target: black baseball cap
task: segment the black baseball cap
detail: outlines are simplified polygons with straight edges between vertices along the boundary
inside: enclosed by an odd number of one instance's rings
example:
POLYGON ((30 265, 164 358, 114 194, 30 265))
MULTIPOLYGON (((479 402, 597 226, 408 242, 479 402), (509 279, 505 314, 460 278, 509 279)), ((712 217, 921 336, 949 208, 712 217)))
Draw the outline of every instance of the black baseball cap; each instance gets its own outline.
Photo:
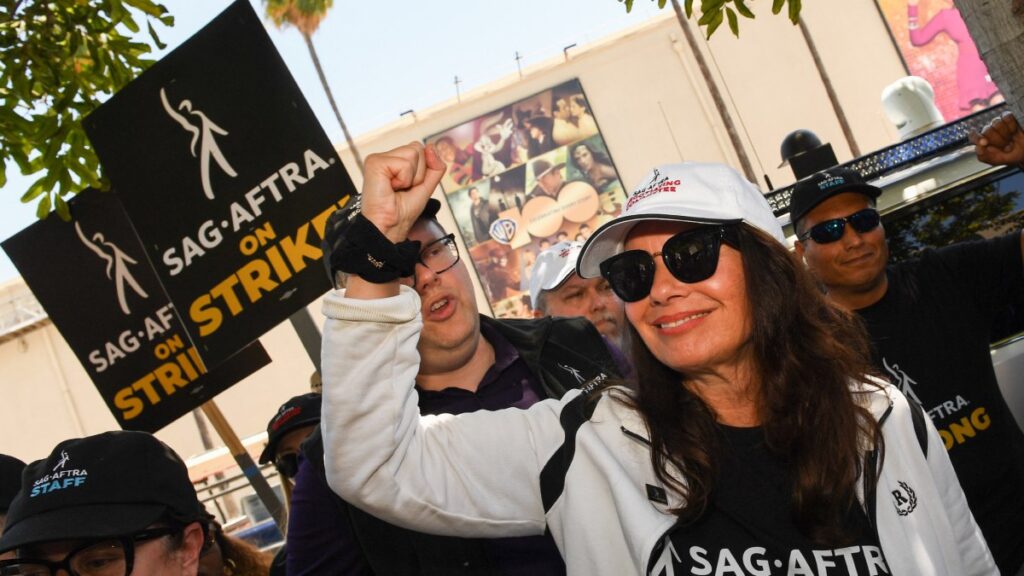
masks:
POLYGON ((21 488, 11 504, 4 533, 0 541, 0 552, 35 543, 59 540, 90 539, 129 535, 143 530, 165 517, 184 523, 210 519, 195 492, 184 463, 176 453, 151 434, 131 431, 114 431, 88 437, 63 441, 55 447, 48 458, 30 463, 23 472, 21 488))
POLYGON ((867 183, 857 171, 842 167, 834 167, 813 174, 799 181, 794 185, 791 196, 790 209, 790 219, 794 224, 819 204, 832 197, 845 192, 853 192, 860 193, 874 200, 878 198, 883 190, 867 183))
POLYGON ((300 427, 319 423, 321 419, 321 413, 322 395, 315 393, 306 393, 292 398, 281 405, 274 417, 267 424, 268 443, 259 457, 259 463, 263 464, 273 460, 280 440, 288 433, 300 427))
POLYGON ((0 513, 6 513, 12 501, 19 490, 21 485, 21 479, 23 471, 26 466, 24 462, 14 457, 0 453, 0 513))

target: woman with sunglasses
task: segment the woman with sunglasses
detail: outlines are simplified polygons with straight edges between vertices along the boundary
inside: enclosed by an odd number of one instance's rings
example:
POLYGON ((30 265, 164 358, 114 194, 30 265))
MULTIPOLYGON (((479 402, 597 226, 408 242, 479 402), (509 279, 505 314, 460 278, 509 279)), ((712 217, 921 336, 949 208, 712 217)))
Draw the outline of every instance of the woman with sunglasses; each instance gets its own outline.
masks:
MULTIPOLYGON (((827 303, 782 241, 782 233, 761 193, 727 166, 684 163, 656 169, 630 197, 623 214, 596 230, 585 246, 577 267, 581 277, 604 276, 626 305, 638 378, 634 387, 597 378, 559 400, 543 401, 528 409, 450 417, 419 417, 412 385, 419 363, 415 348, 420 324, 415 294, 394 282, 374 284, 352 277, 347 293, 334 292, 325 299, 324 408, 325 461, 331 486, 346 499, 390 521, 436 533, 485 537, 538 534, 549 529, 565 558, 569 574, 902 574, 996 574, 935 429, 893 387, 869 377, 864 332, 850 317, 827 303)), ((396 155, 368 160, 362 215, 388 238, 402 238, 411 215, 426 201, 443 169, 431 149, 414 162, 399 162, 396 155)))

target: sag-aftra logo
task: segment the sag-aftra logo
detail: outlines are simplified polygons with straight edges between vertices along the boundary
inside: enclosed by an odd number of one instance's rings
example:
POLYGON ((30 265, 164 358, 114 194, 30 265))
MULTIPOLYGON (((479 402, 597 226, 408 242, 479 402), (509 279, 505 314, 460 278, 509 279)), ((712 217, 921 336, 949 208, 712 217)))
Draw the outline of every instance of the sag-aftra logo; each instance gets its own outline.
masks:
POLYGON ((34 482, 29 496, 33 498, 39 495, 81 486, 85 484, 88 475, 87 470, 67 467, 71 460, 68 453, 62 449, 60 459, 49 474, 45 475, 34 482))

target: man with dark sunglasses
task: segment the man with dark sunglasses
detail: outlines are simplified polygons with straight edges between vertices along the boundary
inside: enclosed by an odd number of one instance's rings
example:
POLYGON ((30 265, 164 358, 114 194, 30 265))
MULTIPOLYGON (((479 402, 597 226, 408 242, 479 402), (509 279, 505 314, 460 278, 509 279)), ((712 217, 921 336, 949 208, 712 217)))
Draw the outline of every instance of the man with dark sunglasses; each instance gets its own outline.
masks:
POLYGON ((875 364, 909 397, 922 405, 939 430, 976 519, 1003 574, 1016 575, 1024 563, 1024 437, 999 390, 989 352, 990 330, 996 316, 1024 291, 1024 265, 1021 233, 924 251, 917 259, 890 265, 885 233, 874 204, 882 190, 865 182, 856 171, 833 167, 796 183, 789 208, 797 235, 796 252, 835 303, 862 316, 872 340, 875 364))
MULTIPOLYGON (((442 204, 432 199, 403 231, 383 223, 381 207, 355 203, 331 217, 324 239, 325 263, 336 286, 347 283, 347 290, 385 288, 415 291, 423 323, 417 346, 421 362, 415 379, 420 414, 456 414, 513 407, 525 408, 545 398, 556 397, 602 374, 608 377, 623 373, 626 360, 583 318, 546 318, 531 320, 497 320, 479 313, 469 269, 454 239, 436 218, 442 204)), ((393 526, 345 503, 327 487, 322 436, 319 429, 303 446, 304 458, 299 465, 288 532, 288 573, 292 575, 373 574, 434 575, 564 575, 565 565, 550 536, 492 539, 463 539, 422 534, 393 526)), ((427 176, 421 185, 432 191, 445 171, 434 150, 412 144, 366 158, 367 174, 394 173, 395 181, 427 176), (415 175, 404 171, 410 164, 419 166, 415 175)), ((344 434, 343 429, 323 433, 344 434)))
POLYGON ((281 405, 267 426, 268 441, 259 458, 260 465, 272 462, 286 485, 290 484, 297 472, 298 464, 297 460, 302 442, 309 436, 320 421, 321 407, 321 395, 317 393, 305 393, 291 398, 281 405))
MULTIPOLYGON (((268 442, 259 458, 260 465, 272 462, 281 479, 281 486, 285 496, 286 507, 290 512, 295 475, 298 471, 301 445, 310 435, 319 423, 321 415, 321 397, 319 393, 312 392, 292 397, 280 406, 267 425, 268 442)), ((282 547, 275 556, 270 573, 273 576, 286 573, 287 557, 286 547, 282 547)))
POLYGON ((210 518, 197 498, 184 462, 168 447, 148 433, 119 431, 60 442, 46 459, 33 462, 24 470, 21 488, 11 506, 0 544, 0 552, 15 551, 15 558, 0 561, 0 575, 65 576, 196 576, 210 518))

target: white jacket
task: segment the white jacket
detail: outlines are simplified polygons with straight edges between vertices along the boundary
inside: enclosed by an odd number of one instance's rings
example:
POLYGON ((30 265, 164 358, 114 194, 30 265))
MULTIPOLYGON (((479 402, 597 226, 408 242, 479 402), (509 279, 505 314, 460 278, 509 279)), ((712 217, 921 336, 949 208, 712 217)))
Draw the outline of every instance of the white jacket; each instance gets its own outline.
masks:
MULTIPOLYGON (((325 323, 322 362, 324 388, 322 419, 327 475, 331 487, 346 500, 394 524, 424 532, 465 537, 534 536, 549 528, 571 575, 641 575, 647 569, 655 548, 677 520, 667 510, 680 504, 676 495, 662 486, 653 471, 642 417, 606 392, 591 415, 575 431, 575 441, 568 442, 559 416, 579 407, 580 391, 572 391, 560 400, 545 400, 526 410, 511 409, 460 415, 420 416, 414 384, 419 365, 417 342, 421 327, 419 295, 404 286, 398 297, 376 300, 349 300, 339 290, 324 298, 325 323), (668 503, 660 504, 649 499, 650 487, 663 488, 668 503), (546 511, 541 485, 549 499, 546 511)), ((897 391, 886 384, 882 390, 862 394, 876 418, 884 419, 885 458, 878 482, 875 503, 878 534, 891 574, 951 576, 999 574, 971 513, 939 436, 928 421, 928 455, 926 460, 914 431, 908 403, 897 391)))

